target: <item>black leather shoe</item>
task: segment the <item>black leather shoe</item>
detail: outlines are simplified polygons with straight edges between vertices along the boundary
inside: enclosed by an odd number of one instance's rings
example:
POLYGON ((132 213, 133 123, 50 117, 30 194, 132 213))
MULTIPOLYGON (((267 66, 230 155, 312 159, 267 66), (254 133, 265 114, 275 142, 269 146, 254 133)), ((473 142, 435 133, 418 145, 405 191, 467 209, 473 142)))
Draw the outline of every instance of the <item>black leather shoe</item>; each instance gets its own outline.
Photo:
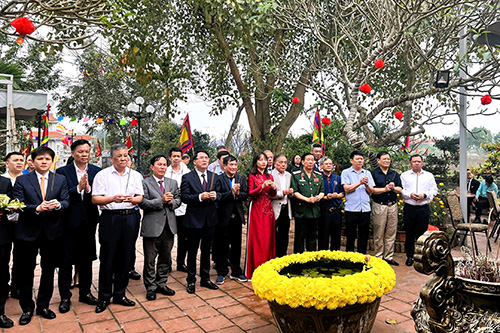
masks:
POLYGON ((133 280, 140 280, 141 276, 137 271, 133 270, 129 272, 129 278, 133 280))
POLYGON ((399 263, 397 262, 393 259, 388 260, 384 259, 388 264, 395 266, 399 266, 399 263))
POLYGON ((65 313, 69 312, 71 303, 70 299, 63 299, 60 301, 59 308, 59 312, 61 313, 65 313))
POLYGON ((117 299, 113 298, 113 302, 114 304, 118 304, 120 305, 129 307, 134 306, 137 304, 133 301, 124 296, 124 297, 117 299))
POLYGON ((41 316, 42 317, 46 319, 52 319, 56 318, 56 314, 51 310, 48 308, 37 308, 36 310, 36 314, 41 316))
POLYGON ((206 281, 201 281, 200 284, 201 286, 212 290, 216 290, 220 288, 210 280, 204 280, 206 281))
POLYGON ((188 272, 187 267, 187 266, 183 264, 181 265, 177 265, 177 271, 186 272, 186 273, 188 272))
POLYGON ((85 303, 89 305, 97 305, 99 300, 90 293, 88 293, 88 294, 84 296, 80 296, 79 298, 79 302, 85 303))
POLYGON ((25 311, 27 312, 23 312, 19 320, 19 324, 22 325, 27 325, 31 320, 33 315, 33 311, 25 311))
POLYGON ((167 286, 163 287, 165 288, 159 288, 155 291, 158 293, 160 293, 167 296, 171 296, 175 295, 175 291, 170 288, 167 286))
POLYGON ((108 301, 98 300, 98 301, 95 312, 98 313, 100 313, 106 310, 106 309, 109 304, 109 302, 108 301))
POLYGON ((188 283, 187 287, 186 288, 187 292, 190 294, 194 294, 196 289, 195 284, 196 283, 188 283))
POLYGON ((414 262, 414 259, 413 258, 409 258, 409 256, 406 260, 405 264, 407 265, 405 266, 412 266, 414 262))
POLYGON ((153 290, 147 290, 146 297, 147 300, 151 301, 156 300, 156 292, 153 290))
POLYGON ((4 315, 0 315, 0 328, 9 328, 13 327, 14 324, 12 320, 6 316, 4 315))

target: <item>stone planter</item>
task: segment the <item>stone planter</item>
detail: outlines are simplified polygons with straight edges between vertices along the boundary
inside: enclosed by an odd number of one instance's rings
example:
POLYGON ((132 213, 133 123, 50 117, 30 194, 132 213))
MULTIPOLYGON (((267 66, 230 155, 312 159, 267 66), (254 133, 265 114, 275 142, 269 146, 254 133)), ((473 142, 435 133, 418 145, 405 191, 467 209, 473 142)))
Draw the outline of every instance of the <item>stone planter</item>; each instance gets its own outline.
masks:
POLYGON ((380 303, 380 298, 377 298, 374 302, 370 303, 351 305, 332 310, 325 309, 323 310, 318 310, 314 308, 292 308, 286 305, 281 305, 270 301, 269 304, 272 314, 281 332, 286 333, 304 333, 308 332, 312 333, 329 332, 357 332, 362 333, 371 331, 377 314, 380 303))
POLYGON ((434 272, 434 277, 421 289, 420 296, 414 304, 411 314, 415 323, 416 332, 451 332, 455 333, 476 332, 500 332, 500 283, 494 283, 478 281, 455 276, 454 269, 455 264, 450 253, 450 248, 447 235, 443 232, 427 232, 418 239, 417 243, 414 268, 419 272, 428 275, 434 272))

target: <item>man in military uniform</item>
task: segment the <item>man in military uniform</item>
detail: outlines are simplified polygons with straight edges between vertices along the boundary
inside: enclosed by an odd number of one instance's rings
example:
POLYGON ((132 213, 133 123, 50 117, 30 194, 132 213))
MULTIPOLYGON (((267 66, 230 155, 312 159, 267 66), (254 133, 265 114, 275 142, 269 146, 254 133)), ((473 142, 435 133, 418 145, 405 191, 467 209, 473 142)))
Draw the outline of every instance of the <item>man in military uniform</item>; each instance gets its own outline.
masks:
POLYGON ((295 230, 294 253, 300 253, 304 252, 304 240, 306 243, 306 251, 317 251, 318 227, 318 221, 321 215, 320 206, 320 201, 324 195, 324 187, 322 173, 313 170, 315 163, 314 155, 311 153, 305 153, 302 158, 303 170, 298 170, 292 173, 291 184, 294 192, 295 204, 295 230))

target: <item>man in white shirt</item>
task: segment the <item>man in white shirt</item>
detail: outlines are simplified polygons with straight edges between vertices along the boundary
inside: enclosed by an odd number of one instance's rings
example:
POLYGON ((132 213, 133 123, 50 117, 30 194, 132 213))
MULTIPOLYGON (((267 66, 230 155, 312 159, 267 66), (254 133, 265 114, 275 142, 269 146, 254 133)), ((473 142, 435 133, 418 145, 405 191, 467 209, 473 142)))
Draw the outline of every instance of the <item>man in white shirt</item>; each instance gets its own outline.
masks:
POLYGON ((22 174, 25 162, 24 156, 19 152, 11 152, 7 154, 5 159, 6 171, 2 176, 3 176, 11 180, 12 186, 14 186, 16 178, 22 174))
MULTIPOLYGON (((187 255, 188 248, 187 239, 187 232, 183 225, 183 218, 185 214, 187 205, 184 202, 179 207, 175 209, 175 213, 177 226, 177 256, 176 260, 177 264, 177 271, 187 272, 187 267, 185 262, 187 255)), ((182 162, 182 150, 177 147, 172 147, 169 152, 169 157, 170 165, 167 169, 165 175, 169 178, 174 179, 179 187, 179 190, 182 180, 182 176, 190 172, 189 168, 182 162)))
MULTIPOLYGON (((213 162, 209 164, 207 170, 216 173, 217 168, 219 167, 220 170, 222 162, 223 161, 219 161, 218 156, 217 159, 213 162)), ((219 145, 221 146, 217 146, 216 150, 217 154, 224 151, 228 153, 227 155, 229 155, 228 148, 223 145, 219 145)), ((217 173, 218 174, 222 173, 223 171, 220 172, 221 173, 217 173)))
POLYGON ((274 160, 274 168, 271 172, 276 185, 277 195, 271 198, 274 214, 276 218, 275 224, 276 230, 276 257, 285 256, 287 253, 289 238, 290 221, 292 217, 290 198, 293 197, 293 190, 291 187, 291 174, 286 171, 287 165, 287 158, 283 155, 277 155, 274 160))
POLYGON ((101 207, 102 212, 99 225, 100 261, 98 292, 98 303, 96 307, 96 314, 105 311, 113 296, 113 303, 125 306, 134 306, 135 302, 127 298, 125 294, 129 279, 129 266, 131 261, 132 253, 135 249, 136 231, 136 223, 140 212, 135 207, 142 202, 143 196, 142 176, 137 172, 127 167, 128 150, 125 144, 117 144, 112 146, 110 151, 112 165, 98 173, 94 180, 92 195, 92 201, 101 207))
POLYGON ((405 172, 401 176, 402 188, 402 193, 405 204, 403 212, 405 229, 406 233, 405 250, 407 258, 406 263, 407 266, 412 266, 414 261, 415 240, 419 238, 428 228, 430 213, 429 203, 438 192, 437 186, 433 175, 429 172, 422 169, 423 165, 422 156, 415 154, 410 157, 410 165, 411 169, 405 172))

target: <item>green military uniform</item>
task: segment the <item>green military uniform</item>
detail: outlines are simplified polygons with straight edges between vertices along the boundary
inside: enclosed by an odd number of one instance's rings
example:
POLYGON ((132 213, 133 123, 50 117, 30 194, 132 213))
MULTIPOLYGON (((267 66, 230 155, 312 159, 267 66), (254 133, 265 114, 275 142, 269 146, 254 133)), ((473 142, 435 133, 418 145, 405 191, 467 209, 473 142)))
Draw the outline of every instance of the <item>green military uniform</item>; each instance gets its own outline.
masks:
MULTIPOLYGON (((304 244, 307 251, 317 251, 318 227, 318 221, 321 214, 319 202, 315 203, 310 203, 294 198, 295 235, 294 242, 294 253, 299 253, 304 252, 304 244)), ((295 193, 299 193, 306 197, 314 197, 324 192, 324 185, 323 178, 321 173, 313 170, 309 178, 304 170, 292 171, 291 186, 295 193)))
MULTIPOLYGON (((324 193, 324 185, 322 173, 313 170, 310 177, 302 170, 299 170, 292 172, 291 185, 294 191, 299 193, 306 197, 313 197, 321 193, 324 193)), ((320 203, 309 203, 296 199, 294 207, 295 217, 300 218, 320 218, 321 213, 320 208, 320 203)))

